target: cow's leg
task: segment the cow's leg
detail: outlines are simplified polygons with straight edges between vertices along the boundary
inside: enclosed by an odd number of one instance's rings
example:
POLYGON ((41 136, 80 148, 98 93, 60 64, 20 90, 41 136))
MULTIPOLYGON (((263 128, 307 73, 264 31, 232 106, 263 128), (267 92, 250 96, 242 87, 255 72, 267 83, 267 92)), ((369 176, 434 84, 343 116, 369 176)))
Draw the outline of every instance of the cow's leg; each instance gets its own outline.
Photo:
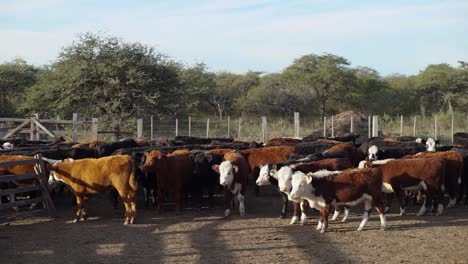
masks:
POLYGON ((280 219, 282 219, 286 217, 288 204, 289 203, 287 194, 286 194, 282 192, 280 192, 280 193, 282 197, 283 203, 281 212, 280 219))
POLYGON ((384 193, 384 203, 385 205, 384 212, 387 213, 390 211, 393 200, 394 193, 384 193))
POLYGON ((344 216, 342 220, 340 221, 342 222, 346 222, 348 217, 349 217, 350 209, 351 208, 347 205, 345 205, 344 208, 344 216))
POLYGON ((231 191, 227 188, 225 186, 224 193, 224 204, 225 212, 224 216, 227 217, 230 215, 231 202, 233 195, 231 191))
POLYGON ((88 196, 84 195, 83 197, 83 201, 82 208, 81 219, 79 220, 87 220, 88 216, 87 212, 87 208, 86 208, 89 198, 88 196))
POLYGON ((118 206, 118 198, 119 194, 117 190, 114 188, 112 188, 110 192, 110 197, 113 209, 116 210, 117 210, 118 206))
POLYGON ((81 218, 82 214, 84 200, 82 195, 76 194, 75 193, 76 198, 77 208, 76 212, 76 216, 74 220, 73 219, 73 223, 77 223, 81 218))
POLYGON ((386 218, 384 212, 384 205, 381 194, 380 192, 375 194, 371 197, 373 197, 372 202, 375 208, 379 215, 381 223, 381 229, 384 230, 385 230, 386 226, 386 218))
POLYGON ((244 194, 243 196, 240 192, 237 194, 237 198, 239 202, 239 211, 241 216, 245 216, 245 209, 244 198, 244 194))
POLYGON ((130 224, 134 224, 135 223, 136 215, 136 192, 131 192, 129 197, 130 201, 131 213, 130 224))
POLYGON ((307 219, 307 217, 306 213, 309 206, 308 201, 304 200, 303 199, 300 203, 301 211, 301 219, 300 224, 302 227, 305 223, 307 219))
POLYGON ((149 192, 147 188, 145 187, 143 187, 144 197, 144 204, 145 208, 148 208, 149 206, 149 192))
POLYGON ((318 224, 317 225, 316 230, 321 230, 323 222, 324 222, 323 215, 324 215, 323 213, 323 209, 320 209, 319 218, 318 224))
POLYGON ((363 219, 358 228, 357 231, 362 231, 368 220, 371 209, 372 208, 371 203, 369 200, 364 200, 364 210, 363 219))
POLYGON ((339 205, 335 205, 334 209, 335 207, 334 213, 331 219, 331 221, 335 221, 338 217, 340 213, 340 207, 339 205))
POLYGON ((181 190, 177 190, 175 194, 176 213, 179 214, 181 213, 182 209, 183 197, 184 199, 183 191, 181 190))
POLYGON ((328 227, 328 222, 329 212, 331 207, 330 206, 326 206, 323 210, 323 217, 322 215, 323 221, 321 227, 320 233, 324 233, 325 232, 327 227, 328 227))
POLYGON ((293 207, 294 211, 293 216, 290 222, 290 224, 294 224, 297 223, 299 217, 300 211, 300 204, 296 202, 293 202, 293 207))

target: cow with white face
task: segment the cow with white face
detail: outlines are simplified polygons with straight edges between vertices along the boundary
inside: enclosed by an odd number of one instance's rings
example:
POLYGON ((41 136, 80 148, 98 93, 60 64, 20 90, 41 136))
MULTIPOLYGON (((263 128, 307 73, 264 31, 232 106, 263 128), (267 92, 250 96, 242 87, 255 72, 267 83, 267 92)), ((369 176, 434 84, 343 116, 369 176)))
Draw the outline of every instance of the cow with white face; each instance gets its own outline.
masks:
POLYGON ((372 145, 368 150, 368 158, 370 161, 374 161, 378 159, 377 155, 378 151, 378 147, 374 145, 372 145))
POLYGON ((352 206, 364 201, 364 206, 365 210, 362 222, 359 226, 358 231, 363 229, 368 220, 369 214, 373 203, 376 208, 380 216, 381 224, 382 229, 386 227, 386 220, 383 212, 382 185, 382 175, 380 169, 352 169, 346 170, 333 177, 318 177, 312 173, 307 175, 301 172, 296 172, 292 177, 292 189, 290 195, 295 199, 307 199, 311 205, 320 210, 320 219, 317 226, 317 230, 324 233, 328 225, 328 216, 332 205, 347 205, 352 206))
POLYGON ((436 150, 436 143, 434 139, 432 138, 428 138, 428 140, 426 142, 426 150, 429 152, 435 152, 436 150))
POLYGON ((236 196, 239 202, 239 211, 241 216, 245 215, 244 193, 247 182, 249 170, 248 164, 244 157, 240 153, 236 151, 225 153, 224 157, 224 161, 219 165, 215 165, 211 168, 220 175, 220 183, 224 188, 224 194, 225 216, 227 218, 230 214, 231 199, 236 196))

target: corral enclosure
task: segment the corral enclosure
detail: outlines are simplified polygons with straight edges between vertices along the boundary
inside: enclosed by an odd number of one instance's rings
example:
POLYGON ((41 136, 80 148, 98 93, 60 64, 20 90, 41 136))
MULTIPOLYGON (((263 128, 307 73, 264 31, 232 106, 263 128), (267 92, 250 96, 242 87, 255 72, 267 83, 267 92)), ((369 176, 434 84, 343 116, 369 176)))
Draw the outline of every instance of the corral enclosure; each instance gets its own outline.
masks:
MULTIPOLYGON (((163 139, 172 138, 177 136, 212 137, 231 137, 237 140, 262 142, 265 138, 269 139, 277 137, 303 137, 311 134, 328 137, 341 136, 350 132, 358 133, 362 142, 372 135, 373 123, 373 116, 367 116, 359 112, 348 111, 322 119, 318 117, 303 117, 298 114, 289 118, 265 117, 265 125, 262 117, 245 116, 239 117, 228 117, 221 119, 215 117, 199 116, 169 117, 149 117, 130 119, 122 121, 113 120, 109 121, 86 117, 74 114, 72 120, 52 119, 43 119, 37 114, 37 119, 58 136, 62 136, 68 141, 75 139, 80 142, 95 140, 115 140, 123 138, 163 139)), ((468 132, 468 114, 456 113, 452 116, 448 113, 440 113, 430 116, 378 116, 378 134, 391 137, 399 136, 432 137, 438 139, 444 144, 452 144, 452 135, 458 132, 468 132)), ((14 133, 18 136, 21 132, 23 136, 29 139, 53 139, 48 134, 39 128, 27 125, 14 133)), ((12 118, 0 118, 0 139, 6 135, 21 124, 26 119, 12 118)))
POLYGON ((318 216, 316 212, 310 213, 308 221, 305 226, 289 225, 289 219, 279 219, 280 199, 276 190, 265 188, 259 197, 253 197, 249 191, 246 198, 247 214, 246 218, 241 218, 236 210, 228 220, 221 218, 223 214, 221 197, 217 197, 217 205, 215 210, 186 208, 181 215, 176 215, 172 210, 157 214, 154 209, 139 209, 137 224, 132 226, 122 226, 123 206, 115 213, 107 199, 92 198, 90 205, 90 220, 72 224, 73 213, 68 198, 57 201, 58 217, 53 221, 43 218, 31 218, 15 222, 7 226, 0 226, 0 263, 286 263, 468 263, 468 252, 465 248, 468 244, 468 208, 464 206, 446 210, 442 216, 427 215, 422 217, 416 217, 417 207, 410 207, 408 215, 402 217, 397 214, 397 207, 387 216, 388 226, 386 231, 380 231, 378 216, 372 212, 368 225, 362 232, 355 231, 363 215, 360 207, 351 208, 351 215, 347 223, 330 222, 328 233, 322 234, 315 230, 318 216))

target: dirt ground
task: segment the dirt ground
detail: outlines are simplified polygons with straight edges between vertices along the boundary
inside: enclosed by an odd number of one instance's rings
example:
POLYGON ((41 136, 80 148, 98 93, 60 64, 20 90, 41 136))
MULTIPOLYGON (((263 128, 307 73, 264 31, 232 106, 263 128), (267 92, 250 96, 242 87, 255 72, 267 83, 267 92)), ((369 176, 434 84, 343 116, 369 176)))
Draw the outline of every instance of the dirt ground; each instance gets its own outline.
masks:
POLYGON ((347 223, 331 222, 327 233, 321 234, 316 230, 317 212, 310 212, 306 226, 289 225, 289 219, 279 219, 280 195, 272 189, 263 189, 260 197, 246 196, 247 217, 241 218, 235 209, 230 219, 223 219, 222 197, 217 197, 217 207, 213 209, 185 209, 182 215, 176 215, 171 209, 159 214, 153 209, 138 209, 138 224, 124 227, 123 208, 115 212, 105 197, 95 197, 90 201, 89 220, 75 224, 71 222, 74 213, 68 197, 56 202, 58 216, 54 221, 44 217, 23 219, 0 227, 0 263, 191 263, 468 263, 468 207, 464 206, 446 210, 442 216, 427 215, 422 217, 415 217, 418 207, 413 206, 408 209, 408 215, 401 217, 395 213, 388 214, 388 229, 384 231, 379 230, 379 217, 373 213, 363 232, 357 232, 362 210, 354 207, 347 223))

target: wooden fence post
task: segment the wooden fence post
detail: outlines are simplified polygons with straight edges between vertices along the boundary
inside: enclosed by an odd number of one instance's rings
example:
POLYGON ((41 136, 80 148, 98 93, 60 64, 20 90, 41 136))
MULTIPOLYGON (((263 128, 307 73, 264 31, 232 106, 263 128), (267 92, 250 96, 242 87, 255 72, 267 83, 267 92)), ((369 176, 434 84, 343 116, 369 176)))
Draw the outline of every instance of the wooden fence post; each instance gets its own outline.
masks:
POLYGON ((372 136, 372 122, 371 115, 369 115, 368 118, 368 138, 371 138, 372 136))
POLYGON ((334 115, 332 115, 331 120, 331 137, 334 138, 335 137, 334 132, 334 115))
POLYGON ((150 120, 150 130, 151 128, 150 135, 150 139, 153 140, 154 140, 154 119, 153 115, 151 115, 150 120))
MULTIPOLYGON (((40 136, 39 129, 37 125, 37 123, 34 127, 35 140, 40 140, 40 136)), ((39 120, 39 115, 40 114, 36 113, 35 112, 34 117, 37 120, 39 120)))
POLYGON ((400 122, 400 137, 404 136, 403 135, 403 115, 401 115, 400 122))
POLYGON ((300 136, 300 125, 299 112, 294 112, 294 136, 297 140, 300 136))
POLYGON ((373 137, 377 137, 379 136, 378 131, 379 131, 378 116, 376 115, 375 114, 372 118, 373 123, 372 128, 372 135, 373 137))
POLYGON ((354 133, 354 121, 353 123, 354 119, 352 115, 351 117, 350 124, 350 133, 354 133))
POLYGON ((239 118, 238 121, 238 138, 236 139, 240 140, 241 136, 241 128, 242 118, 239 118))
POLYGON ((453 144, 454 140, 454 116, 452 111, 451 120, 451 141, 453 144))
POLYGON ((328 118, 324 117, 323 126, 323 137, 326 138, 326 123, 327 119, 328 118))
POLYGON ((77 113, 73 113, 72 128, 72 141, 74 142, 78 142, 77 134, 78 130, 78 123, 77 125, 78 119, 78 115, 77 113))
POLYGON ((191 136, 191 116, 189 116, 188 119, 188 136, 191 136))
POLYGON ((175 136, 177 137, 179 135, 178 130, 178 120, 176 117, 175 122, 175 136))
POLYGON ((413 132, 413 137, 416 137, 416 118, 418 117, 414 116, 413 132))
POLYGON ((137 119, 137 140, 143 140, 143 119, 137 119))
POLYGON ((210 125, 209 127, 210 123, 210 119, 208 118, 207 118, 206 133, 206 138, 209 138, 209 131, 210 125))
POLYGON ((437 115, 434 115, 434 138, 436 141, 438 136, 437 133, 437 115))
POLYGON ((261 118, 262 122, 262 141, 265 145, 266 144, 268 139, 267 122, 267 118, 266 116, 262 116, 261 118))
POLYGON ((91 131, 91 140, 93 140, 93 141, 98 139, 98 118, 92 118, 91 131))
POLYGON ((228 116, 227 119, 227 138, 230 138, 230 116, 228 116))

